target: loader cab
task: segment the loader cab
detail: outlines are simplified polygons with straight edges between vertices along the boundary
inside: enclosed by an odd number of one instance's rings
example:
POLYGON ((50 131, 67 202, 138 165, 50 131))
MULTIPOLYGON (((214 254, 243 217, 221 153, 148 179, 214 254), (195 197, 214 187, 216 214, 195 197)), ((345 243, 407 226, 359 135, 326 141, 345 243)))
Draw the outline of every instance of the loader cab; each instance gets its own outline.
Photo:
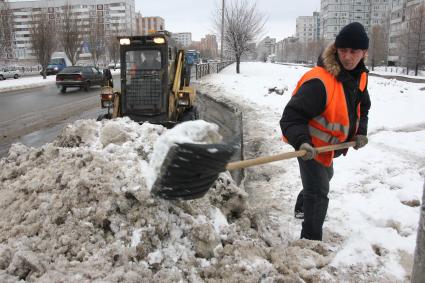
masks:
POLYGON ((121 90, 120 109, 122 116, 127 116, 137 122, 142 122, 161 123, 168 120, 169 98, 170 87, 172 82, 173 74, 170 74, 177 50, 168 34, 164 33, 158 33, 150 35, 142 36, 119 37, 120 45, 121 77, 121 90))

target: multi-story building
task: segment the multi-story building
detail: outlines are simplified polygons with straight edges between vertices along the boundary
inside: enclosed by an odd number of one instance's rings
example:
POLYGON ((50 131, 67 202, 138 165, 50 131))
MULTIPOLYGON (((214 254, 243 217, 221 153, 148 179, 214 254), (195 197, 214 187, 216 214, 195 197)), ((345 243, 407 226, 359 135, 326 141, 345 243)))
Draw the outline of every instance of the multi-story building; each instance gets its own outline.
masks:
POLYGON ((421 4, 425 4, 425 0, 392 0, 392 7, 390 17, 389 47, 388 62, 390 64, 396 64, 400 63, 400 52, 407 48, 407 46, 402 46, 404 40, 407 45, 408 38, 402 38, 406 36, 410 33, 409 28, 409 22, 415 15, 413 14, 415 9, 421 4))
POLYGON ((182 47, 187 47, 191 45, 192 43, 192 34, 189 32, 182 32, 178 33, 174 33, 173 32, 172 37, 178 44, 182 45, 182 47))
POLYGON ((321 34, 324 39, 330 41, 334 39, 341 28, 352 22, 359 22, 364 25, 366 31, 369 32, 369 30, 373 25, 384 22, 387 17, 388 17, 391 6, 391 0, 321 0, 321 9, 320 13, 321 17, 321 34))
POLYGON ((319 40, 320 36, 320 13, 318 12, 313 12, 313 16, 303 16, 297 17, 296 22, 296 36, 301 42, 306 43, 319 40))
POLYGON ((212 58, 216 58, 218 55, 218 46, 217 42, 216 37, 215 35, 206 35, 204 39, 203 37, 201 40, 201 52, 202 52, 208 57, 212 59, 212 58))
POLYGON ((135 4, 135 0, 97 0, 92 2, 84 0, 75 0, 71 1, 65 0, 39 0, 37 1, 9 2, 9 7, 13 14, 14 20, 14 57, 18 60, 34 60, 33 52, 31 48, 31 40, 30 29, 32 21, 32 15, 43 11, 47 12, 50 21, 54 21, 56 25, 60 25, 62 16, 66 6, 70 5, 73 12, 79 21, 79 25, 83 28, 87 26, 93 19, 99 24, 104 26, 105 36, 107 37, 117 33, 132 35, 135 34, 136 21, 135 4))
POLYGON ((276 61, 285 62, 296 62, 300 60, 300 56, 299 55, 301 50, 300 46, 301 44, 298 37, 287 37, 280 41, 275 44, 275 59, 276 61))
POLYGON ((271 38, 268 36, 267 36, 257 44, 257 60, 262 60, 260 61, 266 60, 267 56, 275 53, 275 52, 274 48, 276 43, 276 39, 275 38, 271 38))
POLYGON ((399 44, 402 38, 402 32, 404 28, 405 24, 405 18, 406 4, 407 4, 405 0, 393 0, 392 3, 390 18, 390 29, 389 33, 388 54, 388 61, 394 63, 399 60, 399 44))
POLYGON ((139 35, 146 35, 150 33, 155 31, 164 30, 165 28, 165 22, 163 18, 157 16, 151 17, 143 17, 139 12, 136 17, 136 24, 137 28, 136 29, 136 33, 139 35))

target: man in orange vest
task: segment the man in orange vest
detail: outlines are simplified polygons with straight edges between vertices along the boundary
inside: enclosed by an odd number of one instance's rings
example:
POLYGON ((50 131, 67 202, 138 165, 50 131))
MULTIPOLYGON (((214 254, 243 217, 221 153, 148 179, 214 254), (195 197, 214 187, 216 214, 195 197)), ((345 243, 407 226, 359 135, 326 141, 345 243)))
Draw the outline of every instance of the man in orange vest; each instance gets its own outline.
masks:
POLYGON ((295 217, 304 219, 302 225, 301 238, 316 240, 322 240, 322 226, 327 213, 328 201, 329 183, 333 175, 333 158, 346 154, 347 150, 318 154, 315 147, 341 143, 347 141, 356 141, 356 150, 368 144, 367 134, 368 114, 371 105, 369 94, 367 90, 367 71, 364 62, 369 44, 369 40, 364 28, 360 23, 353 22, 349 24, 342 29, 336 37, 335 42, 326 48, 320 56, 316 67, 305 73, 298 83, 290 100, 284 110, 280 123, 284 139, 296 149, 306 150, 307 154, 298 159, 303 189, 298 196, 295 208, 295 217))

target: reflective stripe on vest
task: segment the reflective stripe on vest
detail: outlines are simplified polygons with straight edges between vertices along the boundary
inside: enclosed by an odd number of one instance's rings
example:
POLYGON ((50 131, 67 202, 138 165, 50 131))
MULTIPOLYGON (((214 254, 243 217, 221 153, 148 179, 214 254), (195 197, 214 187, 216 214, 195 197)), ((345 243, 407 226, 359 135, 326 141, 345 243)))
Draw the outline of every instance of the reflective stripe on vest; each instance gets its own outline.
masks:
POLYGON ((324 127, 330 131, 338 131, 343 133, 346 135, 348 135, 349 127, 338 123, 332 123, 326 120, 326 118, 322 116, 318 116, 314 118, 313 118, 316 122, 320 124, 324 127))
POLYGON ((309 125, 309 129, 310 135, 315 137, 329 144, 336 144, 340 142, 339 139, 331 135, 324 132, 309 125))
MULTIPOLYGON (((310 120, 308 124, 309 132, 311 136, 313 145, 317 147, 340 143, 345 141, 347 139, 349 132, 349 121, 347 105, 344 91, 342 83, 337 80, 334 76, 321 67, 315 67, 306 73, 305 73, 298 83, 292 95, 296 95, 297 91, 304 83, 313 79, 318 79, 322 81, 326 91, 326 106, 324 112, 310 120)), ((315 159, 319 162, 326 166, 330 166, 332 163, 334 152, 330 152, 318 154, 315 159)), ((367 75, 364 71, 360 76, 359 89, 362 92, 367 88, 367 75)), ((360 118, 360 104, 357 108, 357 114, 360 118)), ((358 127, 359 118, 356 124, 356 131, 358 127)))

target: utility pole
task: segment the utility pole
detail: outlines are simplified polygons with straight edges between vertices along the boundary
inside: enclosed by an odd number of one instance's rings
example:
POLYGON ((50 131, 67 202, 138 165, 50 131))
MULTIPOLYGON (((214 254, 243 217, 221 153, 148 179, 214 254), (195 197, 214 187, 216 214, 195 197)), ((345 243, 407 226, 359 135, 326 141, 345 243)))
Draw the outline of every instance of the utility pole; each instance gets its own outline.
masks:
POLYGON ((224 14, 225 4, 225 0, 222 0, 222 13, 221 30, 221 47, 220 60, 222 63, 223 59, 223 50, 224 34, 224 14))

